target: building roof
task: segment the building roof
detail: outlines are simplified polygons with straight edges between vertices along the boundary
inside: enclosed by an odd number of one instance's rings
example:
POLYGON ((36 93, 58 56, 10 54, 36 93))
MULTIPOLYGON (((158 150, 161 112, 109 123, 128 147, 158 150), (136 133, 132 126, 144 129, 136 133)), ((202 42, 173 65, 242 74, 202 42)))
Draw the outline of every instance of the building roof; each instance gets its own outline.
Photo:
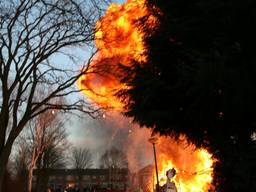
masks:
MULTIPOLYGON (((61 175, 80 175, 105 175, 109 174, 110 170, 112 173, 127 174, 128 174, 128 169, 46 169, 43 171, 47 171, 49 175, 56 175, 54 176, 61 175)), ((38 170, 36 170, 38 169, 34 170, 34 173, 37 174, 38 170)))

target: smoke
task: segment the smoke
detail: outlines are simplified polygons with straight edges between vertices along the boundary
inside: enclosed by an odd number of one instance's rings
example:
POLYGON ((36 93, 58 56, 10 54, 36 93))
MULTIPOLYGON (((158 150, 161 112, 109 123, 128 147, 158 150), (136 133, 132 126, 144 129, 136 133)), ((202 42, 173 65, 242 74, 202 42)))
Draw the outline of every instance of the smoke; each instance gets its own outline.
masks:
POLYGON ((118 112, 112 112, 106 112, 103 117, 96 119, 86 118, 82 120, 77 119, 70 124, 72 133, 71 142, 76 146, 88 148, 92 151, 94 162, 94 167, 99 167, 99 160, 101 156, 104 152, 112 147, 114 147, 120 150, 126 154, 128 162, 129 170, 135 172, 147 165, 153 163, 153 150, 152 145, 147 141, 151 134, 150 130, 145 128, 141 128, 137 125, 131 122, 131 120, 125 117, 118 112))
POLYGON ((151 134, 150 130, 145 128, 141 128, 137 125, 133 125, 130 131, 129 136, 127 140, 128 141, 127 146, 127 153, 129 165, 129 169, 134 172, 135 172, 149 164, 153 164, 153 150, 152 145, 148 142, 148 138, 152 135, 151 134))
POLYGON ((108 130, 108 139, 106 147, 110 147, 114 146, 126 154, 128 162, 129 170, 132 172, 136 172, 144 166, 153 162, 153 154, 152 147, 147 140, 150 136, 150 131, 145 128, 141 128, 137 125, 132 123, 130 119, 125 117, 118 112, 107 112, 104 118, 100 120, 100 124, 102 125, 102 129, 108 130))

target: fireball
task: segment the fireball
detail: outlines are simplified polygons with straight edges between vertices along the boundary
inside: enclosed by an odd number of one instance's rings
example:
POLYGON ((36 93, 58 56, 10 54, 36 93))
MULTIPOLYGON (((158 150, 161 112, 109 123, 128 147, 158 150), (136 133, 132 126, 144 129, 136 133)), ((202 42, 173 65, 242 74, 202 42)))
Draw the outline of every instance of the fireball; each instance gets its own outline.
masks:
POLYGON ((123 104, 114 95, 118 90, 126 88, 126 85, 120 83, 120 77, 124 77, 126 75, 120 68, 120 64, 129 67, 134 60, 140 63, 145 63, 147 58, 145 51, 145 46, 143 40, 144 34, 137 24, 138 20, 143 17, 148 17, 147 21, 149 25, 155 25, 156 19, 150 15, 145 5, 145 0, 128 0, 127 2, 121 5, 113 3, 111 4, 103 17, 96 23, 95 44, 99 52, 95 56, 90 64, 89 70, 86 75, 82 76, 78 81, 78 88, 83 91, 86 96, 101 106, 106 107, 110 107, 122 110, 123 104))

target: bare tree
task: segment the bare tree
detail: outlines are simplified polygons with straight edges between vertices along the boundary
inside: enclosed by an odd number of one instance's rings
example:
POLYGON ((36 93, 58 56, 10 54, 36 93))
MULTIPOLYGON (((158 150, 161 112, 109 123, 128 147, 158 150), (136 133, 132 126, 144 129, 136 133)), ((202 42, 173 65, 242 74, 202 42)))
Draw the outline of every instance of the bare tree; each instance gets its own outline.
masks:
POLYGON ((37 169, 49 169, 64 168, 66 167, 68 163, 67 156, 67 152, 69 147, 68 144, 69 144, 66 139, 68 138, 65 138, 65 141, 61 142, 61 144, 56 146, 57 145, 51 145, 46 148, 46 149, 39 158, 37 165, 37 169))
POLYGON ((65 128, 64 129, 62 120, 58 117, 58 112, 52 111, 47 111, 39 115, 34 119, 30 121, 30 133, 28 138, 27 139, 29 145, 31 150, 31 154, 30 163, 28 169, 28 192, 32 192, 32 183, 33 171, 35 168, 37 164, 39 157, 42 157, 43 154, 48 151, 48 153, 51 148, 54 148, 66 142, 67 136, 65 128))
POLYGON ((73 168, 76 169, 78 175, 77 176, 77 181, 79 184, 79 189, 82 190, 81 182, 82 180, 82 171, 89 168, 93 166, 92 154, 89 149, 85 148, 73 148, 71 156, 71 163, 73 168))
POLYGON ((54 147, 55 146, 49 146, 45 151, 38 159, 36 167, 36 172, 32 172, 36 174, 36 191, 40 192, 45 191, 47 191, 48 184, 49 180, 50 172, 52 169, 62 169, 66 167, 68 163, 66 152, 68 151, 66 145, 62 146, 58 146, 54 147))
POLYGON ((103 168, 108 169, 109 175, 109 181, 108 181, 110 189, 112 189, 112 185, 116 177, 118 177, 118 176, 122 170, 123 169, 128 169, 128 161, 126 155, 120 150, 114 147, 112 147, 104 152, 101 157, 100 160, 100 167, 103 168))
POLYGON ((57 146, 53 143, 47 147, 45 151, 40 155, 37 161, 36 170, 37 170, 36 175, 36 187, 38 192, 45 191, 47 191, 47 189, 49 178, 49 173, 50 169, 63 168, 61 169, 65 168, 68 163, 67 157, 67 153, 70 145, 67 139, 68 138, 63 137, 63 139, 57 146))
POLYGON ((128 168, 128 161, 126 155, 121 151, 114 147, 113 147, 110 149, 105 151, 105 153, 101 156, 100 161, 100 167, 103 168, 110 168, 114 169, 119 168, 128 168))
POLYGON ((1 192, 4 174, 13 143, 17 137, 30 120, 42 113, 48 110, 56 109, 63 110, 74 110, 81 111, 93 116, 98 110, 90 107, 91 105, 81 98, 75 99, 72 97, 67 104, 57 104, 53 102, 56 98, 69 96, 78 92, 74 84, 79 77, 87 72, 88 64, 78 70, 77 66, 67 64, 73 61, 77 61, 73 47, 89 45, 93 39, 94 29, 94 24, 100 15, 98 7, 100 3, 94 2, 98 0, 10 0, 8 1, 0 1, 0 103, 0 190, 1 192), (48 94, 39 99, 33 95, 40 91, 41 86, 50 90, 48 94), (63 58, 67 59, 67 63, 63 63, 63 58), (60 58, 59 63, 55 58, 60 58))
POLYGON ((79 148, 75 148, 72 150, 71 163, 73 168, 78 169, 86 169, 92 167, 93 164, 92 155, 89 149, 83 148, 85 149, 79 148))
MULTIPOLYGON (((46 191, 46 189, 49 177, 48 173, 48 169, 53 168, 61 168, 65 167, 68 162, 67 161, 66 153, 69 146, 67 139, 67 135, 65 129, 62 127, 60 127, 60 123, 56 124, 56 122, 51 122, 51 126, 47 126, 48 122, 47 121, 46 127, 43 127, 41 133, 38 134, 38 131, 33 130, 25 131, 24 134, 20 135, 16 143, 17 147, 17 152, 14 156, 12 165, 15 176, 17 182, 21 183, 22 191, 28 191, 28 182, 32 180, 32 175, 29 176, 29 174, 34 173, 32 165, 36 165, 37 174, 36 178, 37 188, 38 191, 46 191), (55 129, 60 129, 64 131, 60 131, 55 129), (36 135, 32 135, 36 133, 36 135), (55 138, 53 137, 55 134, 55 138)), ((33 128, 38 130, 38 126, 33 128)), ((41 117, 42 115, 38 116, 41 117)))

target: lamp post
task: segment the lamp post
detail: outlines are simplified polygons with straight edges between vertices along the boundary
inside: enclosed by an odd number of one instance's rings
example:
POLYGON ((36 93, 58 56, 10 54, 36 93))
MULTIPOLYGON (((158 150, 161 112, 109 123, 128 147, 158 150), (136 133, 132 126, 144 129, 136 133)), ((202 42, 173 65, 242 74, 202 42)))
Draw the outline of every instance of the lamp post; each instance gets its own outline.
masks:
POLYGON ((156 177, 157 181, 156 190, 157 192, 161 191, 159 189, 159 180, 158 175, 157 160, 156 155, 155 144, 157 144, 158 138, 156 136, 152 136, 147 140, 153 145, 154 157, 155 163, 156 177))

